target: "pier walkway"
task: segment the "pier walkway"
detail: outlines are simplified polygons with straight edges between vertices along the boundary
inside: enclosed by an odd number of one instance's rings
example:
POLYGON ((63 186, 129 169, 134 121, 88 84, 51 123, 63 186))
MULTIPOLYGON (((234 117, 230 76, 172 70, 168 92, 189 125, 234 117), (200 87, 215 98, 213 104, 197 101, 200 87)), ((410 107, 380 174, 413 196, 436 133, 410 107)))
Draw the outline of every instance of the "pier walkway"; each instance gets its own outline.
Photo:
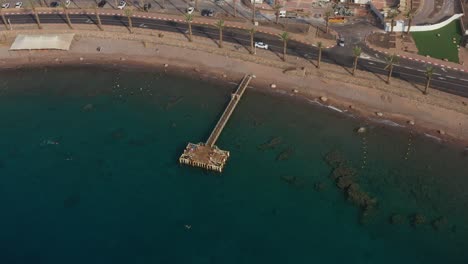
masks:
POLYGON ((207 140, 206 145, 213 147, 229 119, 236 107, 246 89, 252 78, 252 75, 245 75, 238 87, 237 91, 231 95, 231 99, 229 103, 215 127, 207 140))
POLYGON ((180 163, 203 168, 220 172, 222 171, 226 162, 229 157, 229 151, 219 149, 215 144, 236 107, 249 84, 253 76, 246 74, 243 78, 235 92, 231 95, 231 99, 210 135, 206 143, 200 143, 196 144, 192 143, 188 143, 187 147, 185 148, 184 153, 180 156, 179 161, 180 163))

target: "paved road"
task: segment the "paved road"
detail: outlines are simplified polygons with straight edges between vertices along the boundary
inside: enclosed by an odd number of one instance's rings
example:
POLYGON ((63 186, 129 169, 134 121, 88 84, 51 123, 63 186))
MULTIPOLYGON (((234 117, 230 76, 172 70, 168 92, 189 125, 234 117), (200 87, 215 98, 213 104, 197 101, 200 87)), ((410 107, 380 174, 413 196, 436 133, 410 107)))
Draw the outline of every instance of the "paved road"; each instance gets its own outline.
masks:
MULTIPOLYGON (((443 91, 463 96, 468 98, 468 74, 466 73, 445 69, 436 68, 436 72, 432 82, 432 86, 443 91)), ((393 76, 414 83, 424 84, 426 79, 423 64, 412 61, 401 59, 400 65, 395 66, 393 76)), ((139 27, 186 34, 187 28, 187 24, 177 22, 133 17, 132 21, 135 27, 139 27)), ((323 51, 322 61, 332 63, 350 68, 353 63, 353 57, 351 49, 337 47, 323 51)), ((363 70, 382 75, 386 75, 385 63, 379 55, 363 46, 363 51, 372 56, 360 59, 358 67, 363 70)), ((317 58, 317 49, 308 45, 295 41, 289 41, 287 54, 314 60, 317 58)), ((224 41, 233 43, 248 48, 250 45, 250 36, 245 30, 225 28, 224 41)), ((269 44, 269 50, 275 54, 282 54, 282 43, 277 36, 261 33, 256 33, 256 41, 262 41, 269 44)), ((203 25, 193 25, 193 35, 210 38, 216 41, 219 33, 217 29, 213 27, 203 25)), ((104 25, 127 26, 128 19, 119 15, 112 16, 106 15, 101 15, 101 21, 104 25)), ((35 23, 34 15, 6 15, 10 20, 13 26, 16 24, 22 24, 35 23)), ((65 16, 58 14, 41 14, 40 19, 43 24, 50 23, 65 23, 65 16)), ((70 15, 73 24, 95 24, 95 16, 91 15, 70 15)))
POLYGON ((431 17, 431 15, 435 8, 436 4, 434 0, 421 0, 421 5, 416 12, 413 19, 413 23, 416 25, 420 25, 431 24, 437 23, 446 18, 455 14, 455 8, 453 0, 444 0, 441 9, 431 17))

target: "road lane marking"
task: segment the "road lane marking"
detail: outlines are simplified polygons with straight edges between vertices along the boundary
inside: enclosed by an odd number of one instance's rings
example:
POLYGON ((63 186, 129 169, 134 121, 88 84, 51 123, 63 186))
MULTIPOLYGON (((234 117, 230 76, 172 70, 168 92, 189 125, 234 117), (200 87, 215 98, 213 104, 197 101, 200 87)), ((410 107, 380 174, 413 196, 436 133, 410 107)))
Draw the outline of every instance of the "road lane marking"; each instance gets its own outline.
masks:
POLYGON ((446 78, 441 77, 437 77, 442 80, 446 80, 446 78))
POLYGON ((374 65, 374 63, 369 61, 366 63, 373 65, 374 65))
POLYGON ((446 76, 447 78, 458 79, 456 77, 450 76, 446 76))

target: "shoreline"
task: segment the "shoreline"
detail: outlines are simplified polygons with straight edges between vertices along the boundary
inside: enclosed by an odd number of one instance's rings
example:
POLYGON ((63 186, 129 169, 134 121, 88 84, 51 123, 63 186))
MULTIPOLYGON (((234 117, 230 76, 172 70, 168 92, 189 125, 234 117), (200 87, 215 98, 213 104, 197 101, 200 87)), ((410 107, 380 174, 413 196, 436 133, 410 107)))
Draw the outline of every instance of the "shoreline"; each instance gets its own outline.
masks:
MULTIPOLYGON (((319 98, 297 93, 292 93, 284 89, 267 89, 260 84, 264 81, 259 81, 254 79, 247 88, 264 93, 270 96, 279 96, 287 99, 293 102, 297 100, 307 105, 311 105, 314 107, 318 107, 326 111, 333 111, 339 114, 344 115, 348 118, 353 118, 363 123, 369 123, 389 129, 408 132, 409 130, 436 143, 450 145, 456 148, 460 148, 465 152, 468 148, 468 140, 459 139, 448 136, 444 138, 429 132, 426 128, 415 125, 410 125, 404 121, 404 116, 399 119, 395 118, 377 118, 371 113, 367 113, 365 108, 360 108, 354 107, 350 110, 346 102, 330 99, 336 104, 328 104, 319 100, 319 98)), ((162 65, 153 65, 154 67, 150 69, 146 68, 144 63, 133 62, 121 65, 120 64, 97 61, 87 65, 93 67, 107 69, 142 70, 148 72, 152 72, 155 70, 175 76, 182 76, 194 80, 206 82, 226 87, 231 85, 234 90, 243 75, 239 74, 223 77, 210 76, 210 71, 201 72, 190 69, 187 73, 187 68, 177 66, 165 67, 162 65)), ((5 71, 17 69, 36 69, 40 67, 59 68, 67 67, 72 68, 82 68, 83 64, 74 63, 70 62, 65 64, 53 64, 41 63, 25 66, 16 66, 9 68, 0 69, 0 71, 5 71)), ((358 126, 352 131, 357 133, 358 126)))
POLYGON ((431 105, 414 106, 411 98, 398 97, 394 94, 386 94, 380 90, 352 85, 314 76, 302 76, 286 74, 279 69, 268 66, 219 55, 209 53, 162 45, 157 45, 157 55, 149 54, 145 56, 129 54, 120 52, 100 53, 92 52, 86 53, 73 51, 65 52, 52 52, 38 55, 31 53, 27 56, 17 57, 11 56, 2 60, 1 70, 24 68, 51 67, 84 67, 89 66, 98 67, 143 69, 145 71, 161 71, 176 75, 181 75, 200 80, 219 83, 233 82, 237 83, 245 73, 252 73, 258 77, 250 83, 254 88, 271 93, 286 95, 293 98, 301 98, 307 101, 316 101, 331 110, 339 109, 377 124, 390 125, 385 123, 391 122, 399 125, 403 129, 409 129, 423 136, 434 138, 434 142, 447 143, 464 148, 468 147, 468 115, 453 110, 431 105), (407 108, 406 113, 394 111, 400 104, 407 108), (445 115, 448 119, 431 119, 435 115, 445 115), (424 112, 429 118, 421 118, 417 112, 424 112), (198 53, 198 57, 192 58, 186 53, 198 53), (320 101, 321 96, 327 97, 326 102, 320 101), (378 109, 379 99, 385 101, 378 109), (161 56, 161 50, 171 50, 161 56), (414 121, 416 125, 409 125, 410 120, 414 121), (377 116, 376 112, 381 112, 384 116, 377 116), (275 84, 276 88, 270 88, 271 84, 275 84), (395 105, 397 99, 402 101, 395 105), (457 117, 451 120, 452 114, 457 117), (200 56, 205 60, 201 63, 200 56), (459 127, 455 126, 458 121, 459 127), (347 92, 342 93, 345 88, 347 92))

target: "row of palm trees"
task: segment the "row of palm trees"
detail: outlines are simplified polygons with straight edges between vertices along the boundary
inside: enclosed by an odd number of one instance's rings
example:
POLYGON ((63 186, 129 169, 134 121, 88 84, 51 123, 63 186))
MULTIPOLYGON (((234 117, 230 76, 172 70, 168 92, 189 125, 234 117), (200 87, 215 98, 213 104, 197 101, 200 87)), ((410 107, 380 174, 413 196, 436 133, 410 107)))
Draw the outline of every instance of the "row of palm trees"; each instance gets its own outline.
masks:
MULTIPOLYGON (((398 64, 398 57, 394 54, 386 57, 386 66, 384 69, 388 70, 388 73, 386 83, 390 84, 393 71, 395 65, 398 64)), ((290 36, 288 32, 279 33, 279 38, 283 43, 283 53, 282 60, 286 62, 286 57, 287 45, 290 39, 290 36)), ((225 26, 225 23, 223 19, 216 21, 215 26, 219 31, 219 36, 218 47, 223 49, 223 30, 225 26)), ((359 59, 363 50, 357 46, 353 48, 354 61, 353 64, 352 75, 355 76, 355 75, 359 59)), ((188 26, 188 38, 189 42, 193 42, 192 28, 193 18, 193 14, 185 14, 185 20, 188 26)), ((426 94, 434 73, 434 69, 431 65, 426 68, 426 83, 423 93, 426 94)), ((255 54, 254 37, 256 30, 254 27, 248 30, 250 37, 250 53, 255 54)), ((133 33, 133 26, 132 19, 133 11, 128 8, 124 10, 126 16, 127 16, 130 33, 133 33)), ((316 67, 320 69, 320 65, 322 57, 322 50, 324 46, 322 42, 317 42, 318 54, 317 63, 316 67)), ((61 5, 67 21, 68 26, 72 29, 73 27, 66 6, 62 3, 61 5)), ((32 1, 30 0, 31 8, 35 16, 39 29, 43 29, 42 28, 38 14, 32 1)), ((101 20, 96 6, 94 6, 97 21, 97 25, 100 30, 103 30, 101 20)), ((5 25, 7 24, 3 13, 0 14, 5 25)), ((408 15, 412 15, 409 12, 408 15)), ((328 25, 327 30, 328 32, 328 25)))

